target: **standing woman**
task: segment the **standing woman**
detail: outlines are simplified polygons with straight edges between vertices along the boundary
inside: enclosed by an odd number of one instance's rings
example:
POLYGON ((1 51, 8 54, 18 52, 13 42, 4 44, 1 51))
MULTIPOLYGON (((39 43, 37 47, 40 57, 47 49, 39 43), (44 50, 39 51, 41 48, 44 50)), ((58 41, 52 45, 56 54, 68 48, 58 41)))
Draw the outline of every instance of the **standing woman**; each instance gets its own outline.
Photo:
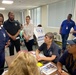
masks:
POLYGON ((23 28, 23 32, 24 40, 26 46, 28 50, 28 51, 32 51, 33 50, 32 46, 33 48, 34 39, 33 38, 34 26, 34 25, 30 23, 30 16, 26 16, 26 23, 23 28))
POLYGON ((4 69, 5 57, 5 48, 9 43, 8 39, 10 38, 8 37, 3 26, 3 23, 4 19, 3 14, 0 13, 0 75, 1 75, 4 70, 3 67, 4 69), (8 42, 7 43, 7 41, 8 41, 8 42), (5 45, 6 45, 6 46, 5 47, 5 45))

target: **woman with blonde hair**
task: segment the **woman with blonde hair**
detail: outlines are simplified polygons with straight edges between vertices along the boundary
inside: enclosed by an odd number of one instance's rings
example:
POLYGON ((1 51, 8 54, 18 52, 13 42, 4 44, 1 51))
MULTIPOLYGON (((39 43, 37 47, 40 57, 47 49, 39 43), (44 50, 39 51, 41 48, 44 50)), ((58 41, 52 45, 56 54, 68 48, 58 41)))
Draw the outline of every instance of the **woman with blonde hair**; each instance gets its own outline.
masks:
POLYGON ((37 65, 37 62, 34 56, 29 53, 21 52, 20 52, 16 58, 11 64, 8 70, 8 75, 40 75, 39 72, 37 65))

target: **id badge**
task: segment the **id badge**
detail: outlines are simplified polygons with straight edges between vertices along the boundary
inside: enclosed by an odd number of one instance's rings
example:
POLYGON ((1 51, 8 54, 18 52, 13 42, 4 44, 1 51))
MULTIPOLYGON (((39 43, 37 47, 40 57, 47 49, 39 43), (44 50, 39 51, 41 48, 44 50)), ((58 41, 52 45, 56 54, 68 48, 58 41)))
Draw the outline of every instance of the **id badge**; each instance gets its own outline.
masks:
POLYGON ((65 28, 68 29, 68 26, 65 28))
POLYGON ((5 33, 3 33, 3 36, 6 37, 5 33))

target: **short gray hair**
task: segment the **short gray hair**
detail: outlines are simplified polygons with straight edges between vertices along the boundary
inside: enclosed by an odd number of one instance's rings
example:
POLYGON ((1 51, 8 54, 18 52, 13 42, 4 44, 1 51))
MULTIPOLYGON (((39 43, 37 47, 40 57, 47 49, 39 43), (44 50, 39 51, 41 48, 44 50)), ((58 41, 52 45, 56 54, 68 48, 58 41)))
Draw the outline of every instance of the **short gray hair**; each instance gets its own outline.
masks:
POLYGON ((52 32, 49 32, 44 35, 47 36, 51 39, 54 39, 54 36, 52 32))

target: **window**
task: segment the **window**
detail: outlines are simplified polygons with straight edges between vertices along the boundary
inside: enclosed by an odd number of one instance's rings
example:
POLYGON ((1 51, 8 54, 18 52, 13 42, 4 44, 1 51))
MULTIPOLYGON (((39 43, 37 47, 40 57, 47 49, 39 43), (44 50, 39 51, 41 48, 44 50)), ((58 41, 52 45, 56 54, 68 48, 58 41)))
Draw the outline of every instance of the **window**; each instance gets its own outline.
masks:
POLYGON ((30 9, 30 15, 32 20, 35 26, 36 24, 36 26, 41 23, 41 8, 39 6, 38 8, 30 9))
POLYGON ((48 26, 53 27, 60 27, 61 24, 63 20, 64 20, 68 17, 66 16, 71 13, 73 16, 74 12, 75 0, 61 0, 63 1, 59 1, 55 3, 53 3, 48 5, 48 26))

